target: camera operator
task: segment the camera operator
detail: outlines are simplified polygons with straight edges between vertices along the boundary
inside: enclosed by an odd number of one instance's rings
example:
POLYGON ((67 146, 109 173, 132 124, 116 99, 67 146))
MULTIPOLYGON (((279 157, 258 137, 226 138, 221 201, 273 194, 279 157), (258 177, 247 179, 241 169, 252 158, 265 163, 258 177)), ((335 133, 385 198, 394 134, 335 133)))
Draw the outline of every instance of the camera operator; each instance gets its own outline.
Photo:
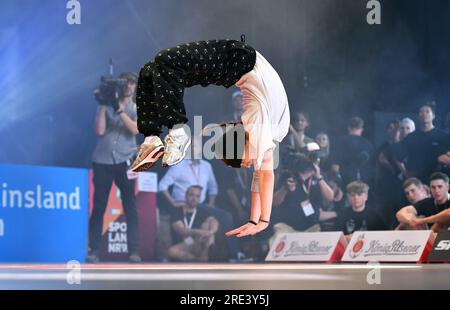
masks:
POLYGON ((127 241, 129 258, 130 262, 141 262, 138 250, 138 218, 134 193, 135 187, 135 179, 129 179, 127 173, 137 149, 136 135, 138 135, 136 105, 133 99, 136 90, 137 76, 132 73, 122 73, 118 80, 102 81, 101 87, 95 90, 94 94, 99 104, 95 124, 95 131, 99 138, 93 154, 93 163, 94 203, 89 225, 89 252, 87 262, 95 263, 99 262, 99 253, 103 223, 103 218, 113 180, 120 190, 121 198, 126 217, 127 227, 127 241))

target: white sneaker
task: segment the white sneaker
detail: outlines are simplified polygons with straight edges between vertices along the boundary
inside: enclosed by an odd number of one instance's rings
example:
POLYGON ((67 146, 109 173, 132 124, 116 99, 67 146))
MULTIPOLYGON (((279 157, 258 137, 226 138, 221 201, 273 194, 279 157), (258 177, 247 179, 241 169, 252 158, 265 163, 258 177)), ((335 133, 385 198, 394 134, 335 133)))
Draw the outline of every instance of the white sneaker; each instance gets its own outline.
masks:
POLYGON ((186 152, 189 147, 191 143, 191 138, 188 136, 183 128, 176 129, 170 130, 169 134, 164 138, 165 145, 165 149, 163 157, 162 162, 163 167, 166 167, 175 165, 182 161, 186 155, 186 152))
POLYGON ((151 137, 147 137, 145 141, 141 145, 137 157, 132 165, 132 171, 137 172, 141 172, 147 170, 155 164, 163 154, 164 150, 164 146, 160 138, 156 136, 151 137))

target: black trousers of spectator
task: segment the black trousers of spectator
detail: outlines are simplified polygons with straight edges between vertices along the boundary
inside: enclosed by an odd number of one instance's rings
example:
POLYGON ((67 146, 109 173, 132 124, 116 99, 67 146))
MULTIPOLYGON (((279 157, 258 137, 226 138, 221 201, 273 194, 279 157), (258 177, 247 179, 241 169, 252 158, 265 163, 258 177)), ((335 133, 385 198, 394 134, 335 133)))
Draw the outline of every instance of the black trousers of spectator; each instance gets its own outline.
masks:
POLYGON ((103 225, 103 219, 106 208, 111 187, 113 180, 120 191, 123 208, 125 212, 127 227, 127 244, 129 253, 138 252, 139 246, 138 223, 138 216, 136 206, 136 200, 134 192, 135 186, 135 179, 129 180, 127 176, 127 172, 128 166, 126 162, 118 164, 103 164, 93 163, 93 177, 94 189, 93 208, 89 223, 89 246, 92 252, 98 252, 100 248, 101 237, 103 225))

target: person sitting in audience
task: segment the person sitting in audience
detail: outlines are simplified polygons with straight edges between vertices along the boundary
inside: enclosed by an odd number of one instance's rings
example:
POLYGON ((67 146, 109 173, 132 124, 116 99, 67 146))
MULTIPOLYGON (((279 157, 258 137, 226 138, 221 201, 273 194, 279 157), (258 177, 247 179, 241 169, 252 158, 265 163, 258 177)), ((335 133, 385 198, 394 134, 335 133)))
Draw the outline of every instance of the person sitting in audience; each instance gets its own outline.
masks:
MULTIPOLYGON (((203 189, 200 199, 200 208, 207 208, 209 213, 213 215, 219 222, 221 232, 225 232, 230 230, 235 226, 233 220, 231 213, 215 205, 216 197, 218 193, 218 188, 216 178, 214 172, 210 163, 202 158, 202 145, 200 139, 193 137, 192 140, 190 158, 186 158, 178 164, 170 167, 158 185, 158 189, 164 196, 172 207, 171 214, 178 208, 185 205, 184 199, 187 188, 193 185, 200 185, 203 189), (173 187, 170 193, 169 187, 173 187), (207 200, 206 193, 209 195, 207 200)), ((238 241, 234 238, 226 238, 226 242, 228 247, 229 259, 236 259, 240 260, 246 257, 240 250, 238 241)))
POLYGON ((313 205, 310 200, 310 194, 313 187, 317 186, 323 195, 327 197, 330 202, 334 197, 334 192, 326 182, 320 173, 320 169, 308 158, 304 157, 300 157, 295 164, 297 171, 296 175, 289 174, 284 176, 281 181, 282 186, 274 193, 274 220, 275 225, 272 227, 275 233, 270 239, 269 244, 275 240, 277 234, 287 232, 295 232, 302 231, 315 232, 320 231, 320 221, 324 221, 336 217, 336 212, 323 211, 318 205, 313 205))
POLYGON ((309 119, 309 115, 304 112, 297 112, 293 114, 294 119, 290 126, 289 133, 285 140, 287 143, 290 150, 299 153, 307 153, 306 146, 309 142, 314 142, 314 140, 306 135, 306 131, 310 124, 309 119))
MULTIPOLYGON (((430 196, 429 188, 418 179, 413 177, 414 178, 409 178, 404 182, 403 187, 406 198, 411 205, 416 203, 430 196)), ((400 223, 394 230, 419 230, 426 229, 426 226, 422 225, 414 226, 410 226, 404 223, 400 223)))
POLYGON ((214 243, 215 239, 214 235, 218 231, 219 225, 218 221, 210 214, 206 208, 199 208, 202 187, 197 185, 192 185, 186 191, 186 199, 182 207, 176 210, 172 218, 172 227, 175 232, 175 236, 178 242, 168 249, 168 255, 171 260, 180 261, 199 261, 204 262, 208 261, 208 252, 210 248, 214 243))
MULTIPOLYGON (((333 211, 337 213, 342 210, 345 204, 345 197, 344 192, 341 188, 342 181, 339 176, 331 172, 326 175, 326 182, 330 187, 334 193, 333 200, 329 201, 322 196, 320 207, 322 211, 333 211)), ((321 221, 320 223, 322 231, 333 231, 336 224, 336 218, 329 218, 331 219, 321 221)), ((318 193, 316 189, 312 196, 316 196, 314 193, 318 193)), ((313 203, 315 200, 313 197, 312 199, 313 203)))
POLYGON ((361 181, 353 181, 347 185, 346 189, 350 199, 351 208, 346 208, 338 215, 337 222, 337 229, 343 232, 349 240, 352 234, 356 231, 385 230, 387 227, 378 213, 372 207, 367 205, 369 186, 365 183, 361 181))
MULTIPOLYGON (((450 208, 449 189, 449 178, 447 175, 440 172, 434 172, 430 178, 430 183, 431 197, 423 199, 411 205, 402 208, 396 215, 399 222, 411 226, 415 226, 426 222, 418 220, 418 217, 430 217, 450 208)), ((431 228, 435 231, 439 229, 439 225, 435 225, 431 228)))
POLYGON ((410 204, 414 204, 426 198, 430 197, 430 191, 428 186, 424 184, 417 178, 411 177, 413 178, 409 178, 404 182, 403 187, 405 195, 410 204))

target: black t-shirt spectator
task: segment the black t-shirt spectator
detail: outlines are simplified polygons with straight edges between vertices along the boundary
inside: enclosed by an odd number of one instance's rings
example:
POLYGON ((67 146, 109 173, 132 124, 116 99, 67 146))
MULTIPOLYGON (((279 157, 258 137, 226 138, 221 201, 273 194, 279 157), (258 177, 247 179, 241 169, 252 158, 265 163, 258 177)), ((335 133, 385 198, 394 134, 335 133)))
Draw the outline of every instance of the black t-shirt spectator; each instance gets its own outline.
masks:
MULTIPOLYGON (((200 229, 202 224, 207 218, 211 216, 211 214, 207 211, 206 207, 198 207, 197 210, 191 229, 200 229)), ((172 216, 171 221, 172 219, 172 224, 180 220, 183 224, 184 222, 184 218, 185 216, 182 209, 178 208, 173 212, 172 216)), ((179 243, 180 242, 184 240, 181 237, 177 232, 173 230, 173 226, 172 229, 173 244, 179 243)), ((186 216, 186 220, 188 224, 190 223, 191 219, 193 213, 187 213, 186 216)))
POLYGON ((312 205, 309 199, 309 193, 311 189, 310 184, 302 184, 297 180, 296 190, 293 192, 288 192, 283 203, 276 210, 276 218, 275 222, 283 222, 290 226, 294 229, 299 231, 303 231, 318 223, 319 225, 319 207, 312 205))
POLYGON ((356 231, 386 230, 387 228, 385 224, 379 214, 369 206, 366 206, 364 210, 360 212, 356 212, 350 207, 345 209, 338 215, 337 226, 337 230, 343 231, 345 235, 351 234, 356 231))
POLYGON ((359 179, 362 181, 370 184, 372 179, 374 162, 374 147, 367 139, 361 136, 349 135, 338 138, 334 151, 335 156, 334 159, 336 163, 340 166, 340 172, 345 186, 352 181, 357 180, 359 175, 359 179))
POLYGON ((433 172, 437 170, 438 164, 437 159, 444 147, 444 145, 448 145, 450 137, 449 135, 438 129, 434 128, 427 132, 417 130, 406 136, 404 140, 399 145, 396 156, 397 159, 404 162, 408 171, 414 176, 419 178, 423 182, 428 182, 428 179, 433 172))
POLYGON ((440 212, 449 208, 450 206, 450 200, 449 200, 445 203, 441 205, 436 204, 434 198, 430 197, 422 200, 414 204, 413 205, 417 212, 418 217, 419 216, 424 216, 426 217, 434 215, 440 212))

